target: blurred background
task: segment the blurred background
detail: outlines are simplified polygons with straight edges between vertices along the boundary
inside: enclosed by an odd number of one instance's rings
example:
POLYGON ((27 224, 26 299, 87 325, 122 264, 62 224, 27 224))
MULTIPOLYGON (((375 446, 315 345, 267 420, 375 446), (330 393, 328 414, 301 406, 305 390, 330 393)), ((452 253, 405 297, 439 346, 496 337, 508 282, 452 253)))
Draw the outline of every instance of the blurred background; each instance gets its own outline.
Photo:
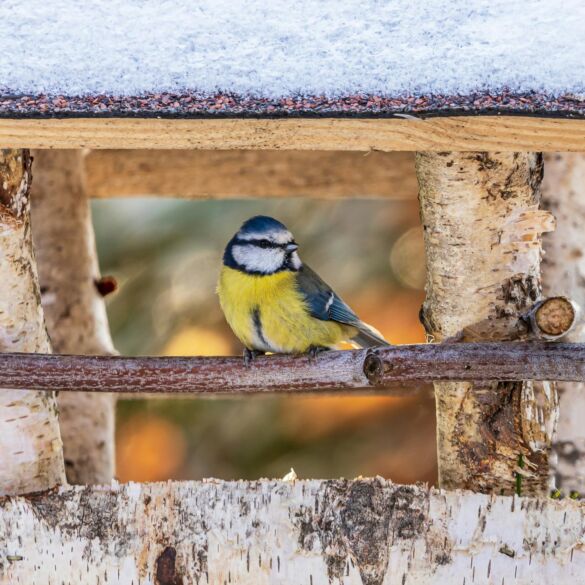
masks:
MULTIPOLYGON (((363 319, 377 327, 391 343, 424 342, 424 334, 417 315, 424 296, 424 250, 416 200, 330 200, 298 199, 194 201, 152 198, 94 200, 92 206, 102 273, 117 278, 120 290, 107 298, 111 329, 116 347, 124 355, 241 355, 242 348, 224 321, 214 292, 224 246, 243 221, 256 214, 272 215, 287 225, 299 242, 302 259, 317 271, 363 319)), ((293 467, 300 478, 354 477, 379 475, 403 483, 436 481, 434 400, 430 392, 405 397, 256 397, 245 399, 176 399, 130 400, 118 402, 117 471, 120 481, 147 481, 171 479, 282 477, 293 467)))

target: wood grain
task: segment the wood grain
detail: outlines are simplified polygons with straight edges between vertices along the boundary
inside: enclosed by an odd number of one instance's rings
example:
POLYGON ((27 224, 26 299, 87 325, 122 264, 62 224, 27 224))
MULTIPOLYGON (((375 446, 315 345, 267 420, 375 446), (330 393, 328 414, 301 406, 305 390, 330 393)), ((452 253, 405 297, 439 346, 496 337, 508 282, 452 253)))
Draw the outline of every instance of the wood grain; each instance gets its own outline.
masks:
POLYGON ((188 198, 265 197, 285 197, 308 196, 324 198, 351 197, 382 197, 394 199, 416 199, 418 186, 416 180, 413 154, 404 152, 336 152, 332 151, 190 150, 91 150, 84 159, 85 185, 89 196, 98 198, 113 197, 154 196, 188 198))
POLYGON ((5 388, 88 392, 230 394, 281 393, 312 393, 364 391, 377 393, 384 389, 398 389, 414 387, 437 380, 482 381, 546 380, 585 381, 585 344, 535 343, 492 343, 430 344, 395 346, 375 350, 335 351, 323 353, 313 360, 307 356, 276 355, 257 358, 250 367, 245 367, 240 357, 137 357, 24 354, 0 354, 0 386, 5 388))
POLYGON ((216 149, 221 150, 238 149, 391 151, 478 151, 487 150, 504 152, 529 151, 585 151, 585 120, 503 116, 462 116, 421 119, 306 118, 284 119, 176 119, 134 118, 0 119, 0 143, 3 148, 49 148, 216 149))

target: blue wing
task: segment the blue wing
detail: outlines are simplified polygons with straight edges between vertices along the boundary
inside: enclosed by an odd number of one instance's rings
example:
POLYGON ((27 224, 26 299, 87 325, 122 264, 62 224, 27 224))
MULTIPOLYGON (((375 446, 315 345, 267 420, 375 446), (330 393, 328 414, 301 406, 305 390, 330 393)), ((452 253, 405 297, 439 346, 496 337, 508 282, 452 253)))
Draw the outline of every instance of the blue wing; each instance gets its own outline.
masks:
POLYGON ((349 306, 307 265, 303 265, 298 273, 297 280, 300 291, 303 295, 313 317, 317 319, 334 321, 352 326, 357 329, 357 334, 353 339, 363 347, 370 347, 388 344, 383 337, 372 327, 362 322, 349 306))

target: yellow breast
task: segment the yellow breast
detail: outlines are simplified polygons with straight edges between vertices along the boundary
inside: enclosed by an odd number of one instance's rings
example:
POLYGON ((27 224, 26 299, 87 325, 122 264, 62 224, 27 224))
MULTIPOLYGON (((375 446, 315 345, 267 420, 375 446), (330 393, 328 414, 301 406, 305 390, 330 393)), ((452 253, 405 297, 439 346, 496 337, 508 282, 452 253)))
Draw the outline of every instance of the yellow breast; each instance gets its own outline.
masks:
POLYGON ((303 296, 297 287, 296 273, 287 271, 279 272, 272 275, 252 275, 227 267, 223 265, 217 289, 222 309, 229 324, 236 335, 247 348, 279 353, 299 353, 307 351, 311 346, 330 347, 349 337, 356 330, 335 322, 315 319, 309 313, 303 296))

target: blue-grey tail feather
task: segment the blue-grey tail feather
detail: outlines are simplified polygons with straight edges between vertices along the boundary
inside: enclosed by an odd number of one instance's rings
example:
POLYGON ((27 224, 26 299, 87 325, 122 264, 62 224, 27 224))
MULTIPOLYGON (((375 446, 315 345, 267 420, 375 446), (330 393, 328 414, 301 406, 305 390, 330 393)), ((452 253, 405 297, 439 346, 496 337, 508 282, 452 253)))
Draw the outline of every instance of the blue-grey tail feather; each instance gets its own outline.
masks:
POLYGON ((365 348, 370 348, 384 346, 389 346, 391 345, 383 338, 377 335, 372 331, 366 329, 362 329, 364 330, 359 330, 358 334, 351 340, 360 346, 360 347, 365 348))
POLYGON ((333 321, 354 327, 359 332, 351 340, 365 348, 391 345, 374 328, 361 321, 349 306, 311 269, 307 265, 303 266, 297 274, 297 284, 307 303, 310 313, 314 318, 327 321, 333 321))

